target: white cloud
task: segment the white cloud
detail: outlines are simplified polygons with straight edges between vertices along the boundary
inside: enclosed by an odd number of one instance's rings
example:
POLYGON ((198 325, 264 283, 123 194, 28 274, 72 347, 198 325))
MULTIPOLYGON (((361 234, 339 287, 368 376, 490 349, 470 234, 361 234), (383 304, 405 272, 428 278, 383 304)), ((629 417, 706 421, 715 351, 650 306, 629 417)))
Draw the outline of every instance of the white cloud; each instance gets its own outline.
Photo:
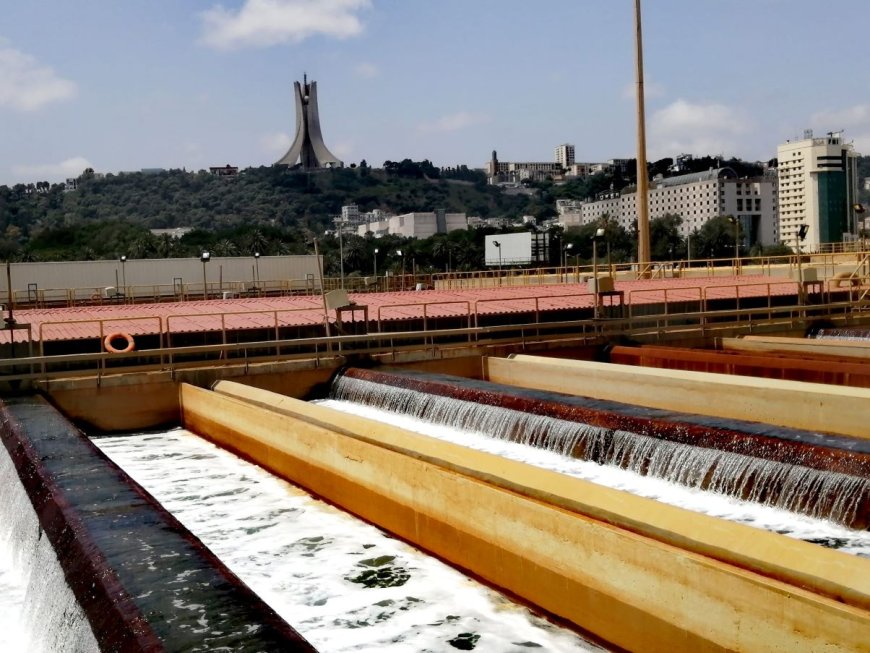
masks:
POLYGON ((264 152, 278 156, 285 154, 292 144, 292 138, 287 132, 274 132, 263 135, 260 139, 260 144, 264 152))
POLYGON ((380 72, 379 68, 374 64, 367 62, 361 62, 356 64, 353 69, 357 76, 364 78, 373 78, 379 76, 380 72))
POLYGON ((652 114, 649 125, 650 158, 673 156, 682 152, 698 155, 707 155, 724 154, 729 156, 737 154, 741 151, 742 143, 741 137, 751 131, 754 125, 741 109, 715 103, 693 103, 680 99, 652 114))
POLYGON ((67 99, 73 97, 77 91, 75 83, 57 76, 53 69, 38 62, 34 57, 6 45, 4 41, 0 39, 0 108, 7 107, 21 111, 33 111, 53 102, 67 99))
POLYGON ((237 10, 228 9, 218 5, 202 13, 203 27, 201 42, 218 49, 230 49, 242 47, 264 47, 290 42, 298 42, 315 35, 345 38, 361 33, 363 26, 357 13, 371 6, 370 0, 244 0, 242 7, 237 10))
POLYGON ((832 131, 845 130, 843 136, 846 142, 853 141, 857 152, 864 154, 870 154, 870 104, 862 104, 839 110, 826 110, 815 113, 811 118, 811 124, 825 131, 832 131))
POLYGON ((452 132, 461 130, 476 125, 485 123, 491 120, 487 114, 461 111, 456 113, 443 116, 433 121, 421 123, 417 128, 423 132, 452 132))
POLYGON ((49 181, 60 181, 70 177, 78 177, 87 168, 93 168, 92 164, 85 157, 77 156, 65 160, 59 163, 31 165, 17 165, 12 167, 12 173, 21 180, 36 181, 46 180, 49 181))

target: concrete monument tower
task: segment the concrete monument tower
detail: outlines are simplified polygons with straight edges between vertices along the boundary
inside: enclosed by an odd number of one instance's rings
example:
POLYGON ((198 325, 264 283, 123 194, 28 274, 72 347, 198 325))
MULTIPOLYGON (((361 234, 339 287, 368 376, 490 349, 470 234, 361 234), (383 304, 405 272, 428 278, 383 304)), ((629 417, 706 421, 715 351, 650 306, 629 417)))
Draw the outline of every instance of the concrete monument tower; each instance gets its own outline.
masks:
POLYGON ((302 84, 294 81, 296 112, 296 136, 289 150, 276 164, 293 166, 300 162, 303 169, 309 169, 333 167, 343 167, 343 162, 333 155, 324 144, 320 126, 317 99, 317 90, 315 81, 308 83, 306 74, 302 84))

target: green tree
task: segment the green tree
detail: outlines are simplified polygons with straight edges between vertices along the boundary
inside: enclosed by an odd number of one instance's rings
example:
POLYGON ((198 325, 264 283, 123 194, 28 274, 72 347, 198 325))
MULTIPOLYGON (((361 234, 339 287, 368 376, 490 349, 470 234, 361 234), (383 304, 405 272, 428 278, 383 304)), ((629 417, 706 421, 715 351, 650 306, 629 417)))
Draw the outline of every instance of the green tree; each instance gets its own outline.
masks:
POLYGON ((684 219, 680 215, 667 214, 650 220, 650 236, 651 258, 656 261, 667 260, 672 260, 680 255, 682 248, 682 238, 679 231, 684 219))
POLYGON ((730 258, 734 256, 735 232, 735 225, 729 221, 729 216, 717 216, 704 223, 698 233, 697 238, 692 239, 693 258, 730 258))

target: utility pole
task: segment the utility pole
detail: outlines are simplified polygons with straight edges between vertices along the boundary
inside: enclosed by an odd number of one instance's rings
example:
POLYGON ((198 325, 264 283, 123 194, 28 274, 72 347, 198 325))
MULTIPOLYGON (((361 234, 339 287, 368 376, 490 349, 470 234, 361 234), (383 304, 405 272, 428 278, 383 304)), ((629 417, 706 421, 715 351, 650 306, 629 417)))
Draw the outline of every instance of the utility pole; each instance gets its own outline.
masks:
POLYGON ((637 128, 637 196, 638 218, 638 263, 644 277, 648 277, 647 267, 651 259, 648 193, 648 184, 646 162, 645 116, 641 17, 640 0, 635 0, 635 42, 636 76, 637 128))

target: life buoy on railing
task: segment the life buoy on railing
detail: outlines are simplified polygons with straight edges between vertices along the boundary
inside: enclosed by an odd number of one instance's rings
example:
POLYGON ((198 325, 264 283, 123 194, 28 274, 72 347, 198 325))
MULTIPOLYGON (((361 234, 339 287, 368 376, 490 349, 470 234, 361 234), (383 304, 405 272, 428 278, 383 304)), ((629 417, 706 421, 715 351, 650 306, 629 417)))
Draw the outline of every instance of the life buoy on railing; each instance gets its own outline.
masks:
POLYGON ((135 350, 135 343, 134 339, 130 334, 122 332, 115 332, 107 335, 104 339, 104 348, 110 353, 126 353, 135 350), (126 347, 119 348, 114 345, 114 340, 123 339, 126 343, 126 347))

